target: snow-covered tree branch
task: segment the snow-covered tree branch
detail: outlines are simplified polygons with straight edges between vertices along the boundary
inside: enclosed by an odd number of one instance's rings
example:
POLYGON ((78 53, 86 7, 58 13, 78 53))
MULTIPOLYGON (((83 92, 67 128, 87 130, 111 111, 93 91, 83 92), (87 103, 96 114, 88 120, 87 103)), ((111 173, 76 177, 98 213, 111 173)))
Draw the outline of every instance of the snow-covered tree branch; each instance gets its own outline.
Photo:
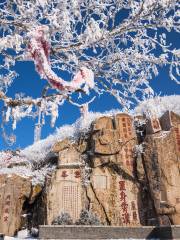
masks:
MULTIPOLYGON (((129 109, 131 104, 154 94, 149 83, 159 73, 159 67, 168 66, 171 79, 179 83, 179 61, 180 53, 167 39, 168 32, 172 31, 179 33, 180 29, 178 9, 180 5, 177 0, 109 0, 39 0, 3 0, 0 4, 0 34, 1 38, 0 45, 1 59, 0 72, 0 99, 4 103, 6 114, 6 122, 12 113, 14 122, 25 116, 39 116, 40 122, 48 114, 52 115, 52 125, 58 115, 58 105, 62 105, 67 99, 72 103, 71 97, 81 90, 83 94, 100 95, 107 92, 116 98, 119 103, 129 109), (53 95, 40 96, 37 100, 17 94, 17 99, 8 98, 8 90, 12 83, 16 81, 17 74, 14 66, 17 61, 33 61, 36 70, 41 78, 47 81, 49 87, 56 91, 53 95), (59 76, 62 71, 66 72, 66 80, 59 76)), ((77 99, 77 106, 80 106, 77 99)))

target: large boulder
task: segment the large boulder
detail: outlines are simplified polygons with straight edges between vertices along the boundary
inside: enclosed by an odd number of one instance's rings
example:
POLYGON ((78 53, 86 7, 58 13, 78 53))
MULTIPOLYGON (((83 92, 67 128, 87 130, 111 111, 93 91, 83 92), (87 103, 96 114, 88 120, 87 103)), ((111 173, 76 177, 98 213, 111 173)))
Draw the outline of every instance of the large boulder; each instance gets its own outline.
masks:
POLYGON ((140 225, 139 208, 141 204, 141 200, 139 197, 139 185, 134 173, 134 151, 137 140, 133 125, 133 120, 130 115, 121 113, 123 114, 117 114, 114 118, 104 117, 97 119, 93 125, 93 131, 91 140, 92 152, 95 153, 91 156, 92 168, 92 172, 90 178, 90 183, 87 188, 87 194, 89 201, 89 209, 98 215, 103 224, 127 226, 140 225))
POLYGON ((176 115, 177 114, 167 112, 161 119, 161 123, 162 129, 166 129, 163 131, 149 135, 147 135, 144 142, 145 146, 144 159, 144 165, 149 183, 149 187, 156 211, 159 216, 164 215, 168 216, 172 224, 180 224, 180 141, 180 116, 176 115))
POLYGON ((136 135, 133 126, 133 119, 128 114, 117 114, 114 118, 108 117, 101 117, 94 122, 88 136, 82 135, 77 140, 72 142, 67 139, 55 144, 53 151, 59 155, 58 166, 51 178, 47 181, 45 191, 46 219, 44 222, 51 224, 54 219, 63 212, 68 212, 71 216, 74 222, 78 220, 81 210, 87 209, 96 214, 102 223, 108 225, 140 225, 140 219, 139 215, 141 202, 139 184, 134 173, 134 148, 137 143, 136 135))
POLYGON ((23 205, 26 200, 30 197, 31 191, 31 180, 28 178, 23 177, 13 174, 9 175, 7 174, 4 174, 0 175, 0 232, 6 235, 11 236, 12 236, 20 229, 21 225, 22 216, 23 210, 23 205))

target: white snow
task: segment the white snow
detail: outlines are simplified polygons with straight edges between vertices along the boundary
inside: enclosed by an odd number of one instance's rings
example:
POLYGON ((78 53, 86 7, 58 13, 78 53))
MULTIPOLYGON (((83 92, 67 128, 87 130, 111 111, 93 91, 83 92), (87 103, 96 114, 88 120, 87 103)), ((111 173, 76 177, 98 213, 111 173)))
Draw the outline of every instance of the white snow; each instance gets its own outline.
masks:
POLYGON ((32 145, 18 152, 4 151, 1 152, 0 161, 0 174, 15 174, 19 175, 23 177, 31 177, 33 185, 39 184, 43 185, 45 178, 47 174, 52 172, 54 168, 50 165, 44 166, 37 170, 33 170, 33 164, 37 163, 41 164, 50 152, 54 144, 66 138, 75 139, 80 135, 78 133, 87 132, 89 128, 91 123, 97 118, 104 116, 111 116, 116 114, 120 111, 116 110, 111 111, 102 113, 95 113, 89 112, 85 116, 78 119, 74 124, 70 125, 65 125, 57 129, 55 133, 42 140, 36 142, 32 145), (9 167, 9 166, 13 164, 13 167, 9 167), (18 167, 17 164, 21 164, 18 167))
MULTIPOLYGON (((27 177, 32 177, 33 184, 39 183, 43 184, 46 175, 53 170, 52 165, 47 165, 42 167, 38 170, 33 170, 33 164, 37 163, 41 164, 51 151, 54 144, 66 138, 74 140, 78 137, 80 133, 87 132, 92 122, 96 119, 103 116, 112 116, 120 112, 119 110, 112 110, 107 112, 101 113, 95 112, 97 113, 90 112, 78 119, 74 124, 70 125, 65 125, 59 128, 57 128, 54 134, 50 135, 45 139, 38 141, 22 150, 18 152, 13 153, 9 151, 2 151, 0 159, 0 174, 5 173, 10 174, 15 173, 22 176, 27 177), (10 168, 8 166, 13 163, 15 166, 10 168), (17 166, 18 162, 21 166, 17 166), (20 164, 23 163, 23 166, 20 164)), ((132 111, 129 113, 134 115, 145 114, 149 116, 155 115, 159 117, 167 110, 173 111, 180 114, 180 96, 176 95, 171 96, 158 97, 144 101, 132 111)))
MULTIPOLYGON (((96 119, 102 116, 112 116, 120 112, 119 110, 113 110, 106 112, 102 113, 96 112, 89 112, 86 116, 86 118, 81 118, 77 120, 74 124, 70 125, 65 125, 57 129, 55 133, 51 135, 49 135, 46 139, 42 140, 41 140, 30 146, 26 148, 20 152, 20 155, 26 158, 30 161, 37 161, 41 160, 46 157, 55 143, 62 140, 66 138, 74 138, 78 137, 79 133, 82 132, 87 132, 92 122, 96 119)), ((152 112, 154 111, 157 112, 157 115, 160 116, 166 111, 168 110, 173 111, 179 114, 180 114, 180 96, 176 95, 173 96, 157 97, 153 99, 150 99, 141 103, 138 107, 135 108, 134 113, 135 115, 152 112)))
POLYGON ((145 114, 145 115, 150 117, 156 115, 154 116, 159 117, 163 115, 167 110, 172 111, 178 114, 180 114, 180 95, 172 95, 170 96, 164 96, 162 97, 158 96, 154 98, 152 98, 142 102, 135 108, 134 113, 136 115, 141 115, 145 114))
POLYGON ((57 142, 62 140, 66 138, 69 138, 74 139, 78 137, 80 132, 87 132, 91 124, 95 119, 100 117, 103 116, 111 116, 116 114, 120 112, 117 110, 113 110, 111 111, 102 113, 96 112, 95 113, 91 112, 87 113, 86 118, 80 117, 74 124, 70 125, 65 125, 57 129, 55 133, 51 135, 50 135, 45 139, 41 140, 30 146, 21 151, 20 155, 27 158, 30 161, 38 161, 44 159, 50 151, 53 145, 57 142))
POLYGON ((11 240, 24 239, 35 240, 38 238, 34 238, 30 237, 30 236, 27 229, 25 229, 20 231, 19 231, 16 237, 12 237, 6 236, 5 235, 4 240, 11 240))

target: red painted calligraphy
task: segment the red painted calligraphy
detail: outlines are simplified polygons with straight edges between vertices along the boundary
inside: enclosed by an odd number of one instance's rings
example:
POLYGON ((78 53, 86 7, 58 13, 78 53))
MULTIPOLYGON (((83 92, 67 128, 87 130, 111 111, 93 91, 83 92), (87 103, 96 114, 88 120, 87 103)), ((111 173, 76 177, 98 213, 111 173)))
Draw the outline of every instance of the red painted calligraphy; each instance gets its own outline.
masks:
POLYGON ((125 201, 125 200, 121 203, 121 207, 123 211, 123 212, 127 212, 128 208, 128 205, 125 201))
POLYGON ((126 190, 125 187, 125 181, 123 180, 124 181, 119 181, 119 187, 120 191, 125 191, 126 190))
POLYGON ((80 178, 80 171, 78 170, 76 171, 75 172, 75 178, 80 178))
POLYGON ((130 216, 128 212, 124 212, 122 215, 123 219, 123 223, 126 224, 130 224, 130 216))
POLYGON ((125 182, 126 181, 122 180, 120 181, 119 182, 120 198, 120 200, 121 204, 120 204, 122 211, 122 219, 124 224, 130 224, 130 214, 128 212, 128 203, 126 201, 127 196, 125 192, 126 190, 125 182))
POLYGON ((4 211, 5 213, 9 213, 9 209, 7 207, 4 211))
POLYGON ((177 127, 173 130, 175 131, 176 139, 176 143, 178 151, 180 152, 180 126, 179 128, 177 127))
POLYGON ((120 199, 121 201, 125 201, 127 196, 124 191, 121 191, 120 194, 120 199))
POLYGON ((5 204, 6 205, 10 206, 10 201, 6 201, 5 204))
POLYGON ((7 222, 8 220, 8 216, 4 216, 4 222, 7 222))
POLYGON ((6 200, 10 199, 11 197, 12 196, 8 195, 6 196, 6 200))
POLYGON ((67 175, 67 171, 63 170, 65 171, 62 171, 62 173, 61 177, 65 178, 69 175, 67 175))

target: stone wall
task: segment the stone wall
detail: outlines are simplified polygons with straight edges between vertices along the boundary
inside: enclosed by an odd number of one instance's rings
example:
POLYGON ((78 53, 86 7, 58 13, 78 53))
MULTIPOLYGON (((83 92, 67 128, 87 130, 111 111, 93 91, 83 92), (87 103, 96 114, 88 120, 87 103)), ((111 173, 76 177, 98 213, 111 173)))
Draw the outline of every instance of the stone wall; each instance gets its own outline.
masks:
MULTIPOLYGON (((19 176, 2 174, 0 176, 0 232, 12 237, 23 225, 31 228, 43 224, 51 224, 54 219, 63 212, 68 212, 71 216, 74 223, 78 220, 81 210, 86 209, 95 214, 103 225, 120 226, 165 225, 176 224, 180 224, 180 122, 180 116, 173 113, 168 112, 159 119, 155 118, 147 120, 144 125, 135 123, 136 128, 134 128, 134 119, 127 114, 120 113, 113 117, 102 117, 93 122, 90 130, 86 134, 82 133, 76 141, 68 139, 58 142, 53 146, 52 151, 58 155, 57 167, 51 176, 47 177, 46 182, 43 188, 39 186, 32 186, 30 178, 23 178, 19 176), (26 212, 27 216, 24 222, 21 216, 26 212), (137 151, 137 145, 141 144, 141 151, 137 151)), ((143 116, 136 119, 142 120, 143 116)))
POLYGON ((68 240, 75 239, 84 239, 82 240, 89 239, 97 239, 95 240, 102 239, 180 239, 180 226, 164 227, 143 226, 139 227, 127 227, 93 226, 40 226, 40 233, 39 235, 40 239, 70 239, 68 240))

